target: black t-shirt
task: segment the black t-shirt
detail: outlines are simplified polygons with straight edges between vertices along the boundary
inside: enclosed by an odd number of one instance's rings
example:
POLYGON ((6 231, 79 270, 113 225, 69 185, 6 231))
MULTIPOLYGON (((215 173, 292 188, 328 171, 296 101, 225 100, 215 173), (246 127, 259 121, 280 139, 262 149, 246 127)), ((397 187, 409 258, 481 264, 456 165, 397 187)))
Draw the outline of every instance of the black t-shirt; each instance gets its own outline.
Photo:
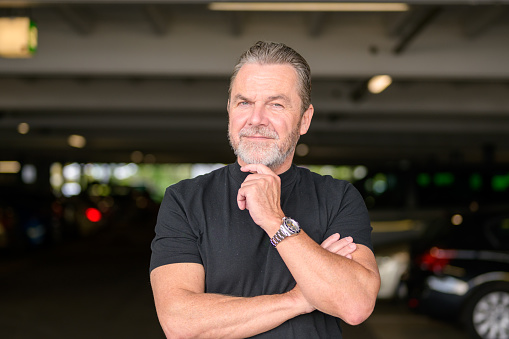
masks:
MULTIPOLYGON (((152 248, 150 270, 162 265, 185 262, 203 264, 205 271, 205 292, 244 297, 285 293, 295 287, 295 281, 265 232, 254 223, 247 210, 240 210, 237 204, 238 189, 249 173, 242 172, 237 162, 205 175, 182 181, 167 188, 159 212, 152 248)), ((317 174, 294 165, 281 176, 281 206, 285 215, 298 221, 302 229, 319 244, 334 233, 340 233, 341 237, 352 236, 355 243, 365 245, 372 249, 371 238, 371 228, 368 213, 361 195, 350 183, 317 174)), ((273 330, 255 337, 267 338, 341 338, 340 319, 315 311, 289 320, 273 330)))

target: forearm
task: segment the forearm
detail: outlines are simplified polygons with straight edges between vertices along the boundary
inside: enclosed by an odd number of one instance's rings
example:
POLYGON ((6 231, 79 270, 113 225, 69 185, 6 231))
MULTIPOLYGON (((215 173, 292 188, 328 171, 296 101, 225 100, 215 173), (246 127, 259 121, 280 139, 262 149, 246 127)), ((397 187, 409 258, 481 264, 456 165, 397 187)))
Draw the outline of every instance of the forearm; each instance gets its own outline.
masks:
MULTIPOLYGON (((316 308, 321 311, 341 318, 348 323, 356 324, 365 320, 373 310, 380 283, 379 275, 375 263, 370 266, 362 255, 353 252, 353 260, 344 257, 327 251, 314 242, 304 231, 297 236, 287 238, 277 246, 279 252, 307 300, 316 308)), ((370 251, 365 248, 364 252, 370 251)))
POLYGON ((156 308, 161 325, 167 337, 176 338, 183 337, 188 338, 243 338, 265 332, 278 326, 289 319, 312 310, 310 306, 299 291, 293 290, 285 294, 273 295, 265 295, 248 298, 227 296, 207 293, 198 293, 182 290, 169 293, 163 298, 156 299, 156 308))

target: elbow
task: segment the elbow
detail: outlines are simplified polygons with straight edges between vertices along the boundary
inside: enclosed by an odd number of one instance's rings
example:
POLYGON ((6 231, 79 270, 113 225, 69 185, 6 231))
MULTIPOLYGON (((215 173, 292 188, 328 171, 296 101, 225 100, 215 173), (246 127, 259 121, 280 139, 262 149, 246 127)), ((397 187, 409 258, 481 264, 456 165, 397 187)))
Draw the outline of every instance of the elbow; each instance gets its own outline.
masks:
MULTIPOLYGON (((342 320, 349 324, 354 326, 362 323, 367 320, 374 310, 381 282, 379 275, 375 275, 374 278, 362 294, 358 294, 356 298, 350 299, 350 302, 345 310, 345 305, 343 305, 342 316, 342 320)), ((338 307, 342 307, 339 304, 338 307)))
POLYGON ((345 299, 341 304, 339 300, 329 301, 328 305, 325 308, 315 307, 320 311, 341 319, 346 323, 353 326, 358 325, 365 321, 372 313, 374 309, 375 300, 363 300, 353 299, 345 303, 345 299))
POLYGON ((350 299, 347 303, 337 304, 335 306, 335 312, 336 316, 340 318, 345 322, 350 325, 355 326, 360 324, 367 320, 374 310, 376 302, 376 294, 372 297, 370 293, 370 296, 364 295, 359 298, 354 298, 350 299))
POLYGON ((354 326, 359 325, 365 321, 372 313, 374 309, 374 307, 358 307, 358 308, 350 310, 351 311, 342 316, 342 320, 348 324, 354 326))

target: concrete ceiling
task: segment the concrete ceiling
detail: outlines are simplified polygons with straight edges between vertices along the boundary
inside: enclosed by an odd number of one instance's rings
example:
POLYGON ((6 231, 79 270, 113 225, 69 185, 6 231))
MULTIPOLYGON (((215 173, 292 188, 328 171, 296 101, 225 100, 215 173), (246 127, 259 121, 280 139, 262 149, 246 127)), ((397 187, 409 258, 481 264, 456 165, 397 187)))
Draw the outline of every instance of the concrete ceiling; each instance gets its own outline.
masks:
POLYGON ((300 163, 389 165, 402 163, 481 164, 489 161, 509 166, 509 1, 409 1, 409 12, 360 13, 348 12, 211 12, 204 1, 33 1, 13 8, 13 1, 0 1, 0 16, 28 11, 38 25, 39 45, 36 55, 29 59, 0 59, 0 160, 43 161, 82 161, 127 162, 133 150, 154 155, 157 162, 228 162, 234 160, 226 136, 227 122, 226 109, 228 78, 239 54, 258 40, 282 41, 298 50, 310 63, 313 74, 313 102, 316 113, 310 132, 300 140, 309 146, 309 155, 295 159, 300 163), (390 74, 395 82, 385 91, 376 95, 364 91, 365 81, 375 74, 390 74), (82 134, 88 141, 84 149, 71 148, 66 141, 70 134, 82 134), (24 136, 16 131, 20 122, 30 123, 30 132, 24 136))

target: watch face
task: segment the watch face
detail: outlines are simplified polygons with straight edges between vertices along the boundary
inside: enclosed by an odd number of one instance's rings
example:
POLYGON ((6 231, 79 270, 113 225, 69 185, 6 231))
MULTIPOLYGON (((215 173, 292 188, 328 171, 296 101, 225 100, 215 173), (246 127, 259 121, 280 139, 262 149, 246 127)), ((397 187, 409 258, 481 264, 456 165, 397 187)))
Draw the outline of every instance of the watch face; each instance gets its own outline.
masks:
POLYGON ((285 219, 285 224, 290 232, 293 233, 295 233, 299 231, 300 229, 298 222, 292 219, 288 218, 285 219))

